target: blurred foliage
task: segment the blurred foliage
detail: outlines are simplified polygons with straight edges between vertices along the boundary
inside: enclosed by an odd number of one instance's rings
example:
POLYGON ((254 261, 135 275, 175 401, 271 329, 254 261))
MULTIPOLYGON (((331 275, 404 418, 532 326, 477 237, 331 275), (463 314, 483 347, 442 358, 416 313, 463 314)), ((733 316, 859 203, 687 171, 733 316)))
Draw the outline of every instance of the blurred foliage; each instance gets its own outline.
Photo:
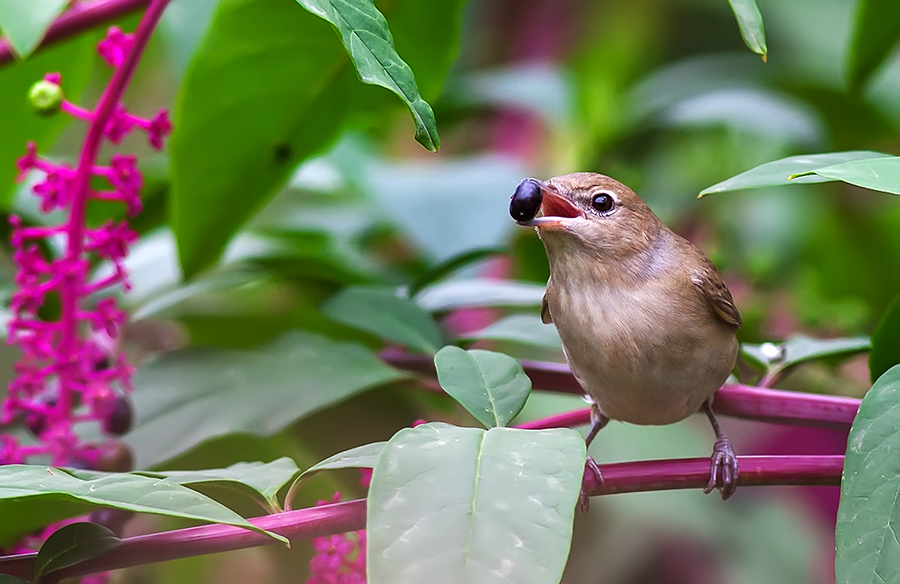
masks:
MULTIPOLYGON (((125 346, 139 365, 135 446, 141 462, 160 470, 220 467, 247 460, 294 459, 301 468, 347 448, 389 437, 418 418, 472 424, 472 419, 446 396, 410 389, 423 383, 397 374, 375 360, 375 351, 397 342, 430 353, 443 337, 463 346, 501 350, 520 358, 562 359, 557 340, 535 321, 548 270, 543 249, 533 232, 517 228, 507 215, 508 197, 523 176, 549 177, 579 170, 603 172, 629 184, 674 229, 699 245, 720 267, 744 316, 742 342, 779 342, 798 334, 819 337, 872 335, 900 288, 900 199, 837 181, 763 188, 695 200, 700 191, 762 164, 794 155, 854 151, 900 154, 900 62, 895 1, 793 0, 761 3, 768 63, 746 49, 726 0, 481 0, 445 2, 380 1, 399 55, 410 65, 422 95, 433 105, 443 150, 434 156, 413 142, 408 110, 388 91, 359 83, 335 32, 291 1, 173 0, 126 99, 135 112, 170 104, 178 114, 169 156, 152 156, 141 143, 125 146, 142 154, 147 209, 133 224, 144 236, 128 258, 135 290, 127 297, 135 321, 125 346), (363 316, 352 322, 333 313, 350 301, 363 316), (353 355, 355 366, 341 370, 336 353, 353 355), (348 287, 377 290, 362 302, 348 287), (876 35, 855 27, 856 23, 879 23, 876 35)), ((726 505, 697 493, 651 493, 603 498, 577 523, 564 583, 691 582, 828 582, 834 506, 818 509, 810 489, 802 506, 791 489, 743 491, 726 505)), ((30 138, 62 161, 75 159, 84 128, 72 122, 54 142, 64 120, 26 114, 24 95, 45 71, 62 71, 67 96, 93 103, 109 73, 93 64, 94 31, 0 69, 0 194, 4 211, 39 222, 26 184, 13 185, 14 163, 30 138)), ((296 582, 311 551, 300 544, 293 549, 183 561, 131 571, 121 581, 212 582, 227 581, 296 582)), ((689 421, 664 429, 612 425, 594 444, 598 461, 707 455, 708 427, 689 421)), ((802 369, 784 382, 789 388, 860 396, 869 386, 869 372, 852 361, 802 369)), ((320 474, 298 493, 295 508, 342 491, 348 498, 360 494, 356 474, 320 474)), ((535 393, 519 421, 584 406, 579 399, 535 393)), ((725 423, 740 451, 762 449, 767 428, 725 423)), ((0 266, 6 290, 12 279, 8 245, 0 266)), ((172 525, 143 520, 129 525, 134 532, 172 525)), ((16 353, 4 348, 0 358, 7 379, 16 353)), ((886 347, 877 365, 886 371, 898 353, 886 347)), ((99 205, 89 211, 93 222, 115 211, 99 205)))

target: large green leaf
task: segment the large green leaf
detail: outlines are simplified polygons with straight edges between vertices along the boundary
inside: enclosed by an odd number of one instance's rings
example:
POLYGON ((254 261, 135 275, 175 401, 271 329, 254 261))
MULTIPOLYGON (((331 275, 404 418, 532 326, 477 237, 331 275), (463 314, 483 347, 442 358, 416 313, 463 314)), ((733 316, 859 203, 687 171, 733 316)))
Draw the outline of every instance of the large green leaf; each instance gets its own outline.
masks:
POLYGON ((350 468, 374 468, 378 457, 387 443, 383 442, 376 442, 357 447, 334 455, 310 467, 297 477, 291 486, 285 498, 285 508, 290 508, 295 497, 302 485, 313 475, 325 470, 336 470, 350 468))
POLYGON ((848 82, 851 89, 856 90, 862 87, 871 76, 888 57, 900 39, 900 4, 894 0, 858 0, 855 24, 848 54, 847 67, 848 82))
POLYGON ((146 468, 182 453, 209 439, 234 433, 247 433, 263 436, 274 434, 296 420, 344 399, 360 391, 401 378, 403 374, 386 366, 372 353, 358 345, 334 342, 324 337, 301 332, 290 332, 269 345, 254 351, 188 349, 168 354, 139 370, 135 378, 134 404, 137 418, 134 429, 125 439, 134 448, 137 468, 146 468))
POLYGON ((437 283, 422 290, 413 299, 425 309, 434 312, 443 312, 459 308, 499 306, 512 307, 527 306, 539 306, 545 291, 545 286, 525 282, 479 278, 462 278, 437 283))
POLYGON ((433 354, 445 343, 444 335, 432 316, 412 301, 398 296, 389 289, 360 287, 346 289, 325 303, 322 308, 325 314, 336 321, 366 331, 424 353, 433 354))
POLYGON ((488 428, 506 426, 522 409, 531 389, 531 381, 517 360, 505 354, 482 350, 464 350, 454 346, 446 346, 435 355, 434 360, 438 379, 442 388, 488 428))
POLYGON ((849 151, 843 152, 822 154, 793 156, 758 166, 705 189, 700 193, 701 197, 711 194, 739 190, 755 188, 780 186, 792 184, 827 182, 833 179, 817 175, 809 175, 791 179, 792 176, 843 163, 858 160, 883 158, 889 155, 870 151, 849 151))
MULTIPOLYGON (((184 81, 176 108, 175 128, 170 147, 174 185, 172 219, 184 275, 191 277, 214 262, 237 229, 266 201, 300 161, 327 147, 342 130, 347 114, 365 105, 367 113, 380 114, 394 103, 370 98, 368 91, 389 94, 358 83, 349 57, 327 23, 289 1, 245 0, 222 0, 184 81)), ((422 70, 430 92, 435 93, 442 83, 456 49, 459 14, 464 0, 422 4, 419 0, 383 0, 382 10, 394 25, 397 46, 411 52, 410 62, 422 70), (426 37, 431 44, 427 50, 416 50, 426 37)))
POLYGON ((55 531, 41 546, 35 560, 35 573, 36 577, 74 565, 101 555, 118 547, 122 542, 116 534, 104 526, 89 522, 78 522, 66 525, 55 531))
POLYGON ((42 39, 46 30, 55 19, 65 8, 67 0, 0 0, 0 28, 8 40, 15 53, 21 58, 25 58, 35 49, 42 39))
POLYGON ((766 61, 767 49, 765 38, 763 21, 755 0, 729 0, 729 3, 734 13, 738 23, 742 37, 746 45, 754 52, 761 55, 766 61))
POLYGON ((900 364, 900 294, 891 303, 886 312, 872 336, 872 347, 869 359, 869 366, 871 378, 873 382, 879 378, 889 369, 895 365, 900 364))
POLYGON ((183 82, 175 109, 175 127, 170 144, 173 187, 171 214, 183 272, 188 279, 215 261, 233 234, 272 193, 299 161, 326 147, 341 128, 346 111, 346 97, 353 81, 344 53, 326 24, 290 3, 261 0, 222 0, 183 82))
POLYGON ((401 98, 409 108, 416 126, 416 140, 430 151, 437 151, 440 142, 432 109, 420 96, 413 72, 397 53, 385 18, 370 0, 296 0, 307 10, 331 23, 337 30, 347 51, 351 57, 363 82, 387 88, 401 98))
POLYGON ((111 507, 141 513, 147 513, 245 527, 285 541, 282 537, 260 530, 229 509, 209 498, 186 487, 163 480, 126 473, 107 475, 91 479, 82 479, 64 470, 28 465, 0 465, 0 516, 4 517, 0 525, 0 545, 7 544, 34 530, 60 520, 86 514, 99 507, 111 507))
POLYGON ((897 429, 900 425, 900 366, 894 366, 878 379, 863 400, 849 436, 845 462, 836 532, 836 579, 839 584, 867 584, 900 582, 900 540, 897 535, 900 530, 900 435, 897 429))
POLYGON ((829 180, 838 180, 865 188, 900 195, 900 157, 895 156, 851 161, 799 173, 792 175, 791 180, 801 177, 816 175, 829 180))
POLYGON ((68 116, 60 114, 50 117, 41 117, 35 113, 27 98, 28 90, 33 83, 41 79, 47 71, 59 71, 63 77, 63 87, 69 100, 75 100, 87 82, 94 58, 94 39, 89 35, 82 35, 76 39, 49 48, 23 62, 5 65, 0 70, 0 125, 2 136, 0 140, 0 208, 8 208, 17 170, 15 164, 16 159, 25 154, 26 143, 33 139, 37 144, 39 152, 44 152, 69 120, 68 116))
POLYGON ((486 430, 431 423, 400 431, 391 439, 377 460, 368 496, 367 539, 366 555, 369 584, 400 584, 430 582, 434 584, 479 583, 556 584, 562 575, 570 544, 575 507, 581 484, 585 458, 584 441, 576 431, 568 429, 534 431, 500 428, 486 430))

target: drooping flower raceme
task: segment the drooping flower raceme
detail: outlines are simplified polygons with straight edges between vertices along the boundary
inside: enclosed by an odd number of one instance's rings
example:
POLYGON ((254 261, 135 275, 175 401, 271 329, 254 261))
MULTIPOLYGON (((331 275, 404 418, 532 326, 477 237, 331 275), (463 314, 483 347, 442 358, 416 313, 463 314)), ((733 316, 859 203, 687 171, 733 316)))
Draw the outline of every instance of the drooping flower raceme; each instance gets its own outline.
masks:
MULTIPOLYGON (((0 464, 23 463, 37 456, 49 457, 53 464, 129 471, 129 456, 107 444, 87 443, 78 438, 74 428, 77 423, 97 422, 104 433, 112 437, 127 433, 131 424, 131 406, 126 394, 131 388, 132 367, 116 348, 126 316, 111 293, 115 287, 130 288, 124 261, 137 236, 124 220, 111 220, 94 229, 86 224, 87 205, 93 200, 121 202, 127 217, 133 217, 143 209, 140 197, 143 181, 135 155, 113 154, 106 166, 98 165, 82 151, 81 165, 88 159, 89 169, 52 162, 40 156, 34 143, 27 144, 25 155, 17 161, 20 181, 33 171, 43 176, 31 189, 43 214, 64 210, 68 218, 61 224, 27 224, 18 216, 11 217, 16 290, 9 301, 12 317, 8 324, 8 343, 19 345, 22 355, 0 413, 0 422, 24 421, 38 443, 22 444, 12 436, 0 436, 0 464), (91 279, 95 267, 103 262, 113 266, 109 276, 91 279), (62 242, 65 252, 57 258, 48 254, 50 239, 62 242), (87 180, 76 180, 79 171, 88 173, 87 180), (117 461, 105 460, 111 451, 116 453, 117 461)), ((150 119, 134 116, 119 102, 105 120, 97 119, 98 112, 82 108, 64 99, 60 74, 51 73, 33 87, 29 97, 42 114, 60 111, 93 124, 102 124, 103 137, 116 145, 134 129, 145 132, 152 148, 160 150, 172 127, 165 109, 150 119)), ((114 70, 122 67, 135 39, 114 26, 98 46, 98 52, 114 70)))

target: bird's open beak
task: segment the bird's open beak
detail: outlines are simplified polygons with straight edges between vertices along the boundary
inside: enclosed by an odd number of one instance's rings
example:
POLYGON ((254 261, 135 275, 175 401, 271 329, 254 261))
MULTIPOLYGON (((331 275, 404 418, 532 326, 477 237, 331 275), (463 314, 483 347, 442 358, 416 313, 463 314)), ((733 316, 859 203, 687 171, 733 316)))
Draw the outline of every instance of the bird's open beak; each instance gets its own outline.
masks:
POLYGON ((582 217, 583 213, 566 197, 547 183, 542 181, 535 181, 540 184, 542 191, 542 203, 541 208, 542 216, 528 221, 522 221, 518 222, 520 225, 554 229, 562 228, 561 219, 582 217))

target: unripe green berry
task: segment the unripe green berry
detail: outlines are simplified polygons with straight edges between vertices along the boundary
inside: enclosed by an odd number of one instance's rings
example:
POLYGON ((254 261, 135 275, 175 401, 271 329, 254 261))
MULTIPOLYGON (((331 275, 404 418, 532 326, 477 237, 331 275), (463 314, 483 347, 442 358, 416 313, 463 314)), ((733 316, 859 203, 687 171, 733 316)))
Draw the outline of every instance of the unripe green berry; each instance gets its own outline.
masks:
POLYGON ((48 116, 55 114, 59 109, 64 97, 64 93, 62 89, 59 85, 45 80, 41 80, 32 85, 28 93, 29 100, 39 115, 48 116))

